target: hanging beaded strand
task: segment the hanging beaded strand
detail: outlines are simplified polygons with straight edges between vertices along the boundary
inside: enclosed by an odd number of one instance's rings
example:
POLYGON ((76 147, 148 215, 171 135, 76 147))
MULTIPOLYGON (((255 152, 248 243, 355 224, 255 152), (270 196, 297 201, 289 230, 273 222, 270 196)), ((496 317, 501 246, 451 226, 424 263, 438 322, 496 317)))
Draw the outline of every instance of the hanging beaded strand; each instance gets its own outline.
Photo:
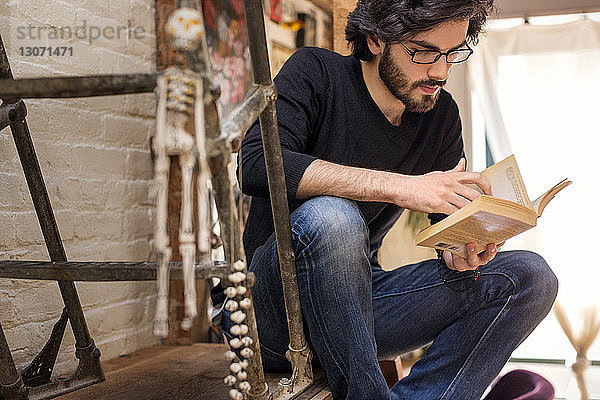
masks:
POLYGON ((246 370, 250 359, 254 353, 251 347, 253 343, 252 337, 247 336, 249 331, 248 327, 244 322, 246 318, 246 312, 251 306, 251 301, 247 294, 247 289, 243 284, 247 277, 247 273, 246 264, 240 260, 234 263, 233 267, 236 272, 234 272, 228 276, 228 280, 236 286, 232 286, 225 289, 224 292, 228 299, 225 305, 225 309, 231 313, 230 318, 234 325, 230 328, 230 332, 233 337, 229 342, 229 346, 237 352, 230 350, 225 353, 226 360, 230 362, 230 370, 231 374, 225 377, 224 382, 231 387, 229 395, 232 400, 243 400, 251 389, 251 385, 247 381, 247 374, 246 370))

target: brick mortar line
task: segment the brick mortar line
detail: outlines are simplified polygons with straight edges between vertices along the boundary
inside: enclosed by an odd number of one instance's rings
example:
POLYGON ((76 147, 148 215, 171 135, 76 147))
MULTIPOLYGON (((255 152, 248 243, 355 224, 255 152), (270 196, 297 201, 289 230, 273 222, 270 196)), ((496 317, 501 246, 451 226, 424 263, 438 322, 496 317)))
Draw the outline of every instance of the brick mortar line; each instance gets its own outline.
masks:
MULTIPOLYGON (((105 211, 84 210, 78 211, 71 209, 56 209, 53 211, 57 214, 60 213, 71 212, 75 214, 99 214, 103 213, 118 214, 118 209, 104 210, 105 211)), ((17 211, 6 211, 0 210, 0 216, 18 216, 35 214, 35 210, 31 210, 17 211)), ((125 210, 121 212, 124 213, 130 214, 134 211, 139 211, 143 212, 149 209, 153 209, 153 206, 140 206, 133 210, 125 210)))

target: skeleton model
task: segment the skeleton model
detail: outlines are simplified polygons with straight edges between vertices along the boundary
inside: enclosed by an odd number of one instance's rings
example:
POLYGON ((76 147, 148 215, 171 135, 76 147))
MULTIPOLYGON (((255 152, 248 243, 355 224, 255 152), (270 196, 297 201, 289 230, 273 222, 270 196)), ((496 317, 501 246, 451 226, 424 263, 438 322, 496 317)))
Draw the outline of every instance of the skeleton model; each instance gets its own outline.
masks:
POLYGON ((155 235, 155 246, 159 256, 158 287, 157 307, 154 325, 154 334, 163 337, 169 336, 168 316, 169 265, 172 252, 169 241, 168 229, 168 191, 170 156, 179 156, 182 180, 182 199, 179 230, 179 250, 182 258, 184 281, 185 315, 180 327, 189 331, 197 314, 196 302, 195 275, 196 247, 198 249, 201 261, 211 262, 211 250, 210 241, 211 233, 210 206, 208 187, 209 173, 206 154, 204 118, 203 79, 200 75, 184 67, 182 51, 195 49, 202 44, 204 37, 204 27, 201 13, 197 10, 189 8, 179 8, 170 17, 166 25, 166 30, 170 43, 178 52, 177 66, 168 68, 157 80, 157 92, 158 98, 156 135, 153 143, 156 156, 155 165, 154 188, 157 204, 155 235), (197 237, 193 225, 194 210, 193 195, 195 190, 197 194, 197 237), (193 173, 198 165, 197 182, 193 182, 193 173))

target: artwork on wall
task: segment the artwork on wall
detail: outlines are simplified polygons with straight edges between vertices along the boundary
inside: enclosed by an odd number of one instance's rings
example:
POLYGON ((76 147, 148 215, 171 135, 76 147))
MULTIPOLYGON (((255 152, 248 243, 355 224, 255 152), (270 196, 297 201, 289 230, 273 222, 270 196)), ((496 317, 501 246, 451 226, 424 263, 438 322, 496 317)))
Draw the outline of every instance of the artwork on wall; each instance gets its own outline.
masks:
POLYGON ((276 41, 271 42, 270 56, 272 76, 274 77, 279 71, 288 58, 293 54, 294 50, 293 48, 290 48, 276 41))
POLYGON ((283 7, 282 4, 282 0, 270 0, 270 18, 273 22, 280 23, 281 23, 282 17, 282 11, 283 7))
POLYGON ((297 17, 296 6, 295 1, 293 0, 281 0, 281 11, 282 9, 281 22, 283 23, 287 23, 295 21, 297 17))
POLYGON ((323 27, 321 37, 321 41, 320 46, 327 49, 333 49, 333 24, 331 20, 332 19, 325 19, 323 22, 323 27))
POLYGON ((252 84, 248 38, 244 17, 242 0, 202 0, 209 52, 212 64, 213 76, 213 84, 218 85, 221 93, 218 102, 218 110, 221 118, 226 115, 242 100, 252 84))
POLYGON ((297 34, 296 47, 300 48, 304 46, 314 46, 316 43, 316 21, 315 17, 309 14, 303 13, 299 13, 298 18, 302 23, 302 27, 298 30, 297 34))

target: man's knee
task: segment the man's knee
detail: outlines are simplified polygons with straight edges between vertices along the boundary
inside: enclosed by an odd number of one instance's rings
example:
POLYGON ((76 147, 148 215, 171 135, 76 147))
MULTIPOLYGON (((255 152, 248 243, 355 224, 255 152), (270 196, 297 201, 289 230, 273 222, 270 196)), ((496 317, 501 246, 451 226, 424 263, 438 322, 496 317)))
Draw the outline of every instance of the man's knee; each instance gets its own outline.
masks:
POLYGON ((529 251, 513 251, 504 253, 508 259, 506 261, 509 266, 517 281, 517 288, 521 294, 526 295, 530 303, 535 304, 538 311, 547 313, 552 306, 556 297, 558 290, 558 280, 556 276, 542 256, 536 253, 529 251))
POLYGON ((336 243, 345 247, 349 245, 362 247, 368 242, 368 229, 362 216, 355 202, 347 199, 330 196, 320 196, 310 199, 303 204, 291 215, 292 230, 304 246, 308 245, 316 240, 329 242, 330 247, 335 247, 336 243))
POLYGON ((361 213, 354 202, 346 199, 328 196, 321 196, 309 200, 296 210, 292 216, 292 234, 294 241, 298 273, 300 278, 305 275, 315 277, 335 286, 347 288, 348 284, 370 287, 371 270, 368 260, 369 245, 368 230, 361 213))

